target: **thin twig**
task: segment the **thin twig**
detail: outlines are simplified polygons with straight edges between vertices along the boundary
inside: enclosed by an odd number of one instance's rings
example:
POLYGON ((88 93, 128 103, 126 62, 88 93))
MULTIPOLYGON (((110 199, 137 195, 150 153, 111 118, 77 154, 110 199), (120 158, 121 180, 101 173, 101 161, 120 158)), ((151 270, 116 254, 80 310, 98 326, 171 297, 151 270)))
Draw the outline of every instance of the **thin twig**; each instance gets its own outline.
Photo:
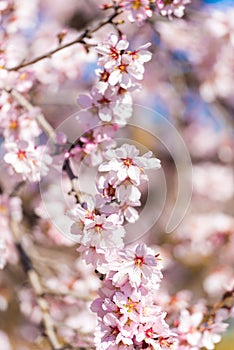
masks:
POLYGON ((16 185, 13 189, 11 193, 10 192, 10 197, 14 197, 14 196, 18 195, 18 193, 21 189, 26 183, 26 181, 22 181, 17 184, 16 185))
POLYGON ((123 12, 117 7, 116 6, 114 13, 107 19, 101 22, 95 27, 92 29, 87 29, 74 40, 67 43, 63 45, 59 45, 58 47, 50 51, 35 58, 24 63, 24 62, 16 66, 9 68, 5 68, 9 71, 16 71, 23 68, 36 63, 44 59, 49 58, 54 54, 66 48, 78 43, 84 44, 86 47, 89 46, 84 40, 91 37, 91 35, 100 29, 104 26, 108 24, 113 24, 113 19, 123 12))
POLYGON ((63 170, 68 176, 71 182, 72 189, 71 190, 69 193, 70 195, 74 195, 76 202, 82 204, 82 193, 77 188, 77 184, 78 176, 74 174, 73 170, 72 169, 70 164, 70 160, 69 157, 65 159, 63 166, 63 170))
POLYGON ((93 299, 91 296, 87 295, 82 295, 78 292, 74 290, 61 291, 59 290, 53 290, 45 288, 44 289, 44 295, 52 296, 57 297, 73 297, 83 301, 92 301, 93 299))

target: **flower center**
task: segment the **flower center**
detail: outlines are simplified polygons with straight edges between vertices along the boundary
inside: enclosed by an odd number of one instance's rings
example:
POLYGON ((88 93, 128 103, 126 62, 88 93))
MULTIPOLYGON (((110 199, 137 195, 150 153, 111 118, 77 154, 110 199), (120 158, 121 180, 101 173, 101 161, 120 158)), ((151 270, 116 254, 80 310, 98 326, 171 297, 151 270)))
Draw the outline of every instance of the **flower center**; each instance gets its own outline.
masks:
POLYGON ((21 74, 19 78, 22 82, 23 81, 26 80, 27 76, 27 74, 25 72, 21 74))
POLYGON ((116 192, 115 188, 109 184, 107 189, 106 190, 106 194, 111 197, 114 197, 115 196, 115 192, 116 192))
POLYGON ((6 214, 7 212, 7 207, 5 205, 1 204, 0 205, 0 214, 6 214))
POLYGON ((132 6, 133 10, 138 10, 141 6, 141 1, 139 0, 135 0, 134 2, 133 0, 132 6))
POLYGON ((122 73, 126 72, 127 74, 127 66, 129 65, 125 64, 121 64, 116 68, 119 69, 121 73, 122 73))
POLYGON ((147 329, 145 333, 146 337, 147 337, 151 338, 154 334, 152 327, 148 329, 147 329))
POLYGON ((136 309, 136 307, 138 303, 137 302, 133 302, 130 298, 128 298, 128 302, 126 306, 128 308, 127 312, 131 312, 136 309))
POLYGON ((158 339, 160 345, 163 346, 165 346, 169 348, 173 343, 169 338, 165 338, 161 337, 158 339))
POLYGON ((135 259, 135 265, 142 266, 143 262, 144 264, 144 259, 145 258, 141 257, 136 256, 135 259))
POLYGON ((111 47, 110 50, 110 55, 109 53, 110 57, 114 60, 117 60, 119 56, 119 52, 120 53, 115 47, 111 47))
POLYGON ((18 124, 17 120, 11 120, 11 121, 9 125, 9 129, 10 129, 14 130, 18 128, 18 124))
POLYGON ((132 58, 132 60, 135 60, 139 58, 139 54, 138 51, 132 51, 134 52, 129 51, 127 52, 132 58))
POLYGON ((17 155, 19 160, 23 160, 23 159, 27 158, 26 153, 26 151, 20 150, 17 152, 17 155))
POLYGON ((128 167, 133 164, 133 160, 129 158, 125 158, 127 159, 123 159, 123 161, 124 165, 128 167))
POLYGON ((107 82, 110 74, 105 70, 101 73, 100 74, 100 81, 107 82))
POLYGON ((98 103, 103 104, 109 104, 110 103, 110 99, 109 101, 104 95, 100 100, 97 101, 98 103))
POLYGON ((127 92, 127 90, 120 86, 118 90, 118 95, 119 95, 123 94, 127 92))
POLYGON ((117 335, 119 332, 118 328, 116 327, 112 329, 114 330, 111 331, 111 335, 117 335))
POLYGON ((95 230, 97 233, 101 233, 103 227, 102 224, 95 224, 95 230))
POLYGON ((94 216, 95 216, 94 212, 89 210, 86 210, 85 218, 88 219, 94 220, 94 216))

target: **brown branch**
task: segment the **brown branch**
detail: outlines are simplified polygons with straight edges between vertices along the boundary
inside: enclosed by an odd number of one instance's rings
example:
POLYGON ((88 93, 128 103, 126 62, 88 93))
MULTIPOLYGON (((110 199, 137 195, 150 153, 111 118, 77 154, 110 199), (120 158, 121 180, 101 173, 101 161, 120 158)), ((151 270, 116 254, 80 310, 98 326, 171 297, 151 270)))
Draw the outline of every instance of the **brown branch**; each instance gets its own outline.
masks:
POLYGON ((10 220, 10 227, 15 241, 15 245, 18 252, 21 264, 24 270, 28 277, 28 279, 33 290, 36 298, 37 303, 41 311, 42 315, 42 322, 44 330, 44 334, 46 337, 50 345, 52 350, 86 350, 89 348, 79 347, 75 347, 68 345, 61 344, 56 333, 55 326, 53 321, 50 315, 49 304, 45 298, 45 295, 39 274, 37 272, 34 267, 31 259, 25 250, 20 241, 20 227, 18 223, 12 217, 10 220))
POLYGON ((113 23, 114 18, 115 18, 120 14, 123 12, 117 7, 115 7, 114 12, 109 18, 101 22, 95 27, 92 29, 87 29, 74 40, 67 43, 63 45, 60 45, 56 48, 31 60, 24 63, 24 62, 16 66, 9 68, 5 68, 9 71, 16 71, 23 68, 36 63, 44 59, 49 58, 54 54, 66 48, 78 43, 85 45, 85 47, 89 47, 89 43, 88 45, 84 40, 91 37, 91 35, 103 27, 108 24, 112 24, 116 27, 116 23, 113 23))
POLYGON ((65 290, 67 291, 54 290, 46 288, 45 287, 43 294, 46 295, 56 297, 67 297, 67 296, 71 297, 84 301, 91 301, 94 299, 89 295, 83 295, 78 292, 74 290, 65 290))
POLYGON ((17 196, 18 194, 18 193, 26 183, 26 181, 22 181, 17 184, 16 185, 13 189, 9 196, 12 197, 17 196))

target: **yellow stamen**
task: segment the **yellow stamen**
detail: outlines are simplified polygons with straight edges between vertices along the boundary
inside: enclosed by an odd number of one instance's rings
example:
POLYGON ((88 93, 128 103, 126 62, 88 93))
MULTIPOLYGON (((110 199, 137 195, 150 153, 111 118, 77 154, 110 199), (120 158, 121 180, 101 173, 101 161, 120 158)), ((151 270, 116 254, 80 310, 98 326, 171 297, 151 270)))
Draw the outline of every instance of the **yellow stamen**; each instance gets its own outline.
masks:
POLYGON ((21 160, 22 160, 26 158, 26 152, 22 150, 19 150, 17 154, 17 155, 20 161, 21 160))
POLYGON ((7 212, 7 207, 2 204, 0 206, 0 214, 6 214, 7 212))
POLYGON ((141 6, 141 1, 140 0, 136 0, 135 2, 134 0, 132 6, 133 10, 138 10, 141 6))
POLYGON ((9 129, 10 129, 14 130, 18 128, 18 124, 17 120, 12 120, 9 125, 9 129))
POLYGON ((21 79, 19 80, 23 80, 22 81, 26 79, 27 78, 27 74, 25 72, 21 74, 19 78, 21 79))

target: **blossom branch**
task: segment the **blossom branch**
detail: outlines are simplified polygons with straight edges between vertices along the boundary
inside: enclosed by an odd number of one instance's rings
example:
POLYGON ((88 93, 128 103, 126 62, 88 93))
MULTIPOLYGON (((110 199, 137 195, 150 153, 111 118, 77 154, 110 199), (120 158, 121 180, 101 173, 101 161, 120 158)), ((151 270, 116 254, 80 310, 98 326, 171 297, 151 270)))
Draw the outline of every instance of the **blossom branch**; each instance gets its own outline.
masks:
MULTIPOLYGON (((42 129, 52 141, 56 144, 56 135, 55 131, 51 125, 46 119, 42 113, 38 113, 36 116, 36 119, 38 123, 42 129)), ((70 165, 69 158, 66 158, 64 164, 63 169, 67 174, 69 178, 71 181, 72 187, 72 191, 76 193, 76 196, 77 202, 80 202, 79 197, 78 191, 76 191, 76 187, 75 182, 78 178, 77 177, 73 172, 70 165)), ((24 107, 30 112, 34 110, 34 106, 20 93, 13 89, 10 92, 13 97, 17 100, 20 105, 24 107)))
POLYGON ((74 45, 78 43, 85 45, 86 49, 90 46, 84 40, 91 37, 91 35, 103 27, 108 24, 113 24, 116 28, 116 23, 112 22, 117 16, 123 12, 123 11, 120 10, 118 6, 115 7, 114 8, 114 13, 111 15, 105 20, 99 23, 98 24, 97 26, 92 29, 87 29, 74 40, 62 45, 60 45, 56 48, 29 61, 7 69, 9 70, 7 71, 16 71, 36 63, 47 58, 49 58, 54 54, 66 48, 74 45))
POLYGON ((231 309, 232 306, 233 308, 234 302, 234 287, 232 290, 226 291, 223 295, 222 299, 216 304, 213 307, 210 313, 210 317, 212 318, 216 313, 219 310, 223 308, 226 309, 231 309))

